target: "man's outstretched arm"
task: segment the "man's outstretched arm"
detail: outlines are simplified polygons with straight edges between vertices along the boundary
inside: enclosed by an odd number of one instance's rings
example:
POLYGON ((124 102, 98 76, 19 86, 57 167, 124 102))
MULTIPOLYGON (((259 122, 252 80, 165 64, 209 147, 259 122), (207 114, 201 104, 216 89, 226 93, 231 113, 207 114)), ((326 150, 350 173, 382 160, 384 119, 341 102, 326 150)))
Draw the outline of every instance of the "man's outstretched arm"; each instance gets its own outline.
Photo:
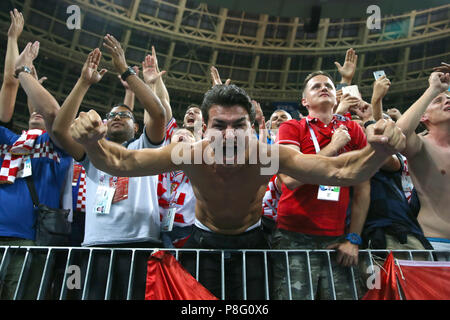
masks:
POLYGON ((23 30, 24 22, 23 15, 16 8, 12 11, 10 11, 11 23, 8 33, 8 37, 4 69, 3 82, 0 91, 0 121, 5 122, 5 123, 11 121, 14 111, 17 93, 19 86, 19 81, 14 78, 15 68, 15 63, 19 56, 18 39, 23 30))
MULTIPOLYGON (((146 123, 145 131, 150 141, 154 143, 159 143, 163 141, 165 136, 166 118, 166 113, 164 108, 162 105, 160 100, 146 84, 136 75, 130 75, 128 76, 126 80, 130 88, 135 94, 136 97, 150 116, 152 121, 150 124, 146 123)), ((118 41, 111 35, 107 34, 104 38, 103 44, 111 54, 113 63, 117 71, 118 71, 121 76, 128 68, 123 49, 118 41)))
POLYGON ((393 121, 381 119, 376 124, 368 126, 366 133, 369 145, 361 150, 353 151, 342 154, 337 157, 325 157, 318 155, 314 155, 302 154, 291 148, 281 145, 279 146, 280 166, 279 172, 290 176, 304 183, 319 185, 334 185, 349 186, 364 182, 369 179, 375 173, 388 157, 395 152, 404 150, 405 145, 405 137, 393 121))
MULTIPOLYGON (((183 168, 177 165, 172 160, 172 151, 178 144, 171 144, 163 148, 153 149, 129 150, 119 144, 108 141, 104 138, 107 128, 103 123, 101 117, 93 109, 88 112, 80 112, 79 117, 75 119, 70 128, 70 134, 75 141, 82 145, 89 159, 97 169, 116 176, 141 176, 154 175, 183 168)), ((186 150, 190 150, 190 148, 180 150, 186 150)))
POLYGON ((445 74, 441 72, 433 72, 429 78, 429 86, 423 94, 400 118, 397 122, 397 126, 401 128, 407 139, 405 154, 408 158, 413 157, 421 147, 423 141, 416 135, 415 131, 420 122, 422 116, 430 103, 441 93, 448 89, 450 82, 450 75, 447 73, 445 74))

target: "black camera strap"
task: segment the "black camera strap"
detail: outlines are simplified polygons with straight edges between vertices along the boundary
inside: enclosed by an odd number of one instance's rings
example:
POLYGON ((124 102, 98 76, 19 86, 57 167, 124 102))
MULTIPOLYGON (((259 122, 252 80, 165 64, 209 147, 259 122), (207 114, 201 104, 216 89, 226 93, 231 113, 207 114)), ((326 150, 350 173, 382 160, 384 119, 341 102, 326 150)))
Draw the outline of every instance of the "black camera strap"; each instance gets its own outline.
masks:
POLYGON ((27 178, 26 176, 26 181, 31 197, 34 207, 36 208, 40 205, 39 200, 35 187, 32 176, 28 176, 27 178))

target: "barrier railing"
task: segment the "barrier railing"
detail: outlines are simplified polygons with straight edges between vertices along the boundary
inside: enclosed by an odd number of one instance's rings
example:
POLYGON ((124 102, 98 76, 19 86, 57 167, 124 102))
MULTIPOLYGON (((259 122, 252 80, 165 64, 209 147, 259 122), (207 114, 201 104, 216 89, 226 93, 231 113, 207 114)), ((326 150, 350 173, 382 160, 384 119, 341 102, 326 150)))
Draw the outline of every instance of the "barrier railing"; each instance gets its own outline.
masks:
MULTIPOLYGON (((144 299, 147 264, 148 259, 152 253, 159 249, 149 248, 91 248, 69 247, 32 247, 0 246, 0 291, 3 299, 20 300, 24 299, 51 300, 61 300, 122 299, 127 300, 144 299), (5 292, 9 290, 9 297, 5 292)), ((258 268, 262 270, 261 280, 264 288, 263 299, 270 300, 277 296, 274 292, 274 262, 281 266, 283 274, 277 268, 277 277, 285 280, 282 286, 277 285, 278 290, 284 290, 286 299, 311 299, 322 298, 335 300, 340 298, 336 292, 336 287, 342 285, 342 278, 337 279, 335 274, 337 269, 346 270, 350 299, 359 300, 370 287, 376 285, 377 272, 382 268, 383 262, 390 250, 360 250, 358 266, 344 268, 336 264, 336 252, 332 250, 220 250, 194 249, 161 249, 168 251, 183 264, 183 257, 190 255, 195 263, 195 268, 190 272, 202 284, 203 261, 212 255, 217 257, 217 271, 220 276, 220 289, 215 294, 220 299, 227 299, 233 288, 228 288, 229 261, 233 260, 234 265, 238 264, 238 268, 242 291, 240 295, 242 300, 252 299, 248 291, 247 280, 258 268), (305 284, 308 288, 306 295, 299 297, 292 292, 305 284), (261 262, 256 265, 248 262, 253 256, 258 256, 261 262), (306 278, 297 278, 299 268, 306 274, 306 278), (302 258, 304 263, 296 267, 297 259, 302 258), (316 281, 325 281, 324 286, 318 286, 316 281)), ((392 250, 394 257, 404 260, 450 260, 450 251, 414 250, 392 250)))

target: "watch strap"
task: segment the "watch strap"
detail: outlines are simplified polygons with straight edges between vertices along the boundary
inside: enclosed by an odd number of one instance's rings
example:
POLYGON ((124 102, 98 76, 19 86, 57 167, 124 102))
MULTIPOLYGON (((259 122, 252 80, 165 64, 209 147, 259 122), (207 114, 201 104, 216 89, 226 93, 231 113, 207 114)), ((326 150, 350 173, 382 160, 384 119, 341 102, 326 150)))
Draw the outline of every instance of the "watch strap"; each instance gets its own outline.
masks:
POLYGON ((350 233, 346 235, 345 239, 349 241, 351 243, 357 245, 361 245, 362 243, 362 238, 356 233, 350 233))
POLYGON ((136 73, 132 67, 128 66, 127 70, 121 75, 121 77, 123 81, 127 81, 125 80, 131 75, 136 75, 136 73))
POLYGON ((26 72, 30 74, 31 74, 31 69, 28 67, 24 65, 25 66, 22 66, 16 69, 14 73, 14 77, 17 78, 18 78, 20 73, 22 72, 26 72))
POLYGON ((367 128, 369 125, 374 124, 377 122, 373 120, 369 120, 364 123, 364 127, 367 128))

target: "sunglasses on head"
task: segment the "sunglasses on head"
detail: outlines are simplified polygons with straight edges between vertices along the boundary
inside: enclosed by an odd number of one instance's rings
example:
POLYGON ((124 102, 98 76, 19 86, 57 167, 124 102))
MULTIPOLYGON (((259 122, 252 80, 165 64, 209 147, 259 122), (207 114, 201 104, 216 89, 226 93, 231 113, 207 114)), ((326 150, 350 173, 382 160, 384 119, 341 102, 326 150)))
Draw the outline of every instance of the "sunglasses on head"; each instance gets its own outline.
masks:
POLYGON ((133 115, 130 112, 126 111, 122 111, 118 112, 110 112, 106 114, 106 119, 108 120, 113 119, 117 116, 119 116, 121 118, 127 118, 134 119, 133 115))

